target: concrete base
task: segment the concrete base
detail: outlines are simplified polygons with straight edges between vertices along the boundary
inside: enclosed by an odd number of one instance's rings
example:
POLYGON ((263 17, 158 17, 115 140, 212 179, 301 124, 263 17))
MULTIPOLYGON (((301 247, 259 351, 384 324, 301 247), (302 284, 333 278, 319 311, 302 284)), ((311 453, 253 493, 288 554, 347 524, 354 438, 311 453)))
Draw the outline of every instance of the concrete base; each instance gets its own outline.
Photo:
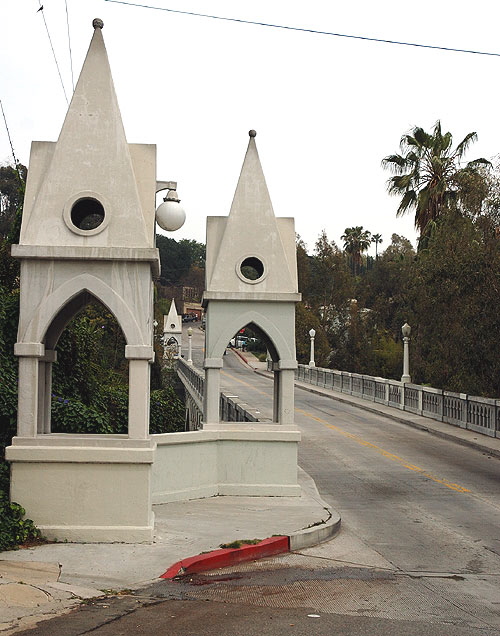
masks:
POLYGON ((48 538, 60 541, 87 542, 149 542, 153 540, 154 520, 151 498, 151 475, 154 456, 154 443, 149 440, 133 440, 119 436, 103 436, 45 435, 37 438, 14 438, 12 445, 6 449, 6 457, 11 463, 11 500, 19 503, 25 508, 27 517, 31 518, 48 538))
POLYGON ((300 433, 297 429, 270 424, 248 423, 219 423, 212 425, 204 424, 204 430, 151 436, 157 443, 156 459, 153 469, 153 503, 157 504, 220 495, 259 496, 300 496, 300 488, 297 481, 297 451, 300 433))

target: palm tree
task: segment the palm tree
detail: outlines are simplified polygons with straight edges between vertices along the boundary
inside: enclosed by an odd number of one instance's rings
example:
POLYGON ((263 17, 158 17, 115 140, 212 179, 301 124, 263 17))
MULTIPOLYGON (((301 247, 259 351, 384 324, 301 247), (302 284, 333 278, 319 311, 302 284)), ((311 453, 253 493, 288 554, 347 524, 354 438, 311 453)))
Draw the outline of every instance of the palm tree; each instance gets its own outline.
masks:
POLYGON ((461 160, 472 142, 477 140, 476 132, 468 133, 455 149, 452 148, 452 136, 450 132, 442 133, 439 119, 430 134, 419 127, 414 127, 410 134, 403 135, 400 144, 402 154, 389 155, 382 160, 382 166, 392 171, 395 175, 388 180, 388 190, 390 194, 402 197, 397 212, 397 217, 415 209, 415 226, 420 232, 421 236, 425 234, 430 224, 434 222, 444 213, 453 209, 459 209, 460 201, 460 173, 464 171, 474 172, 480 165, 492 165, 484 157, 470 162, 462 169, 461 160))
POLYGON ((372 243, 375 243, 376 256, 376 260, 378 260, 378 250, 377 250, 379 242, 380 243, 382 243, 382 238, 381 234, 380 234, 376 233, 378 234, 373 234, 371 240, 372 243))
POLYGON ((351 255, 353 267, 353 274, 356 275, 361 261, 361 253, 365 251, 369 248, 371 241, 371 235, 369 231, 363 230, 363 226, 355 226, 357 227, 346 228, 341 238, 344 243, 344 250, 351 255))

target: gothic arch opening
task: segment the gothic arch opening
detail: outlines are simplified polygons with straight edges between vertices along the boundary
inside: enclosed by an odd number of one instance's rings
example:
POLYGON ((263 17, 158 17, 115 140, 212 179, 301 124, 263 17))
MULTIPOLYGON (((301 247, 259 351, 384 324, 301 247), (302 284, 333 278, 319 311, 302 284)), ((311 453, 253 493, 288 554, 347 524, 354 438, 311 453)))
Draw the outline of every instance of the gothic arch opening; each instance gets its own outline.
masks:
POLYGON ((40 365, 50 365, 50 369, 44 368, 39 381, 45 382, 45 394, 50 383, 50 413, 47 404, 45 410, 45 420, 42 427, 43 432, 63 433, 126 434, 128 427, 128 363, 124 356, 125 350, 125 337, 114 315, 95 296, 83 290, 60 310, 47 330, 45 341, 46 350, 56 350, 55 362, 41 362, 40 365), (47 377, 50 371, 51 378, 47 377))

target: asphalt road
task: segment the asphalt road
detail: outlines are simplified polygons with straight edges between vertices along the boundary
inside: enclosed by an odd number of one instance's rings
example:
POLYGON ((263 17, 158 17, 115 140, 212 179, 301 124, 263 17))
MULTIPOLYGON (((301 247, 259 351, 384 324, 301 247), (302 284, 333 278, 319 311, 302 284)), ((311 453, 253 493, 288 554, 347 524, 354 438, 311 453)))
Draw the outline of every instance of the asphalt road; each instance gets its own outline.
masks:
MULTIPOLYGON (((380 554, 394 567, 402 571, 465 574, 500 573, 500 462, 479 452, 343 403, 298 389, 295 393, 296 422, 303 434, 299 449, 299 463, 314 479, 323 498, 341 512, 343 524, 380 554)), ((261 412, 271 413, 272 381, 249 371, 233 354, 227 356, 222 375, 222 387, 230 389, 251 405, 261 404, 261 412)))
MULTIPOLYGON (((342 514, 342 530, 333 541, 298 553, 202 575, 154 584, 134 595, 95 601, 70 614, 48 621, 26 634, 41 636, 57 633, 69 636, 91 633, 96 635, 147 634, 242 636, 320 635, 421 636, 500 636, 500 460, 363 410, 301 390, 296 390, 296 422, 302 433, 298 463, 314 478, 322 497, 342 514)), ((224 358, 222 386, 270 417, 272 406, 272 381, 251 371, 231 351, 224 358)), ((203 337, 195 331, 193 342, 193 361, 200 364, 203 356, 203 337)))

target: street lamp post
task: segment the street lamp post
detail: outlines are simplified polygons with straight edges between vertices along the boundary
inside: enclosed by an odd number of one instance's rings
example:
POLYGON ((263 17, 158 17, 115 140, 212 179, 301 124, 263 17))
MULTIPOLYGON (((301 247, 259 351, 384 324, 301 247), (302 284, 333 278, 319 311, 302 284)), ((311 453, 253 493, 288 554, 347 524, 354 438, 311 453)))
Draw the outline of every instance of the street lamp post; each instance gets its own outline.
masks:
POLYGON ((190 326, 187 330, 188 338, 188 357, 187 364, 191 365, 193 364, 192 355, 192 340, 193 330, 190 326))
POLYGON ((406 323, 402 326, 403 344, 404 349, 403 352, 403 374, 401 378, 401 383, 407 383, 411 382, 411 378, 409 372, 409 343, 410 339, 411 327, 406 323))
POLYGON ((309 330, 310 342, 310 358, 309 365, 308 365, 310 368, 315 367, 314 354, 314 341, 316 333, 314 329, 309 330))

